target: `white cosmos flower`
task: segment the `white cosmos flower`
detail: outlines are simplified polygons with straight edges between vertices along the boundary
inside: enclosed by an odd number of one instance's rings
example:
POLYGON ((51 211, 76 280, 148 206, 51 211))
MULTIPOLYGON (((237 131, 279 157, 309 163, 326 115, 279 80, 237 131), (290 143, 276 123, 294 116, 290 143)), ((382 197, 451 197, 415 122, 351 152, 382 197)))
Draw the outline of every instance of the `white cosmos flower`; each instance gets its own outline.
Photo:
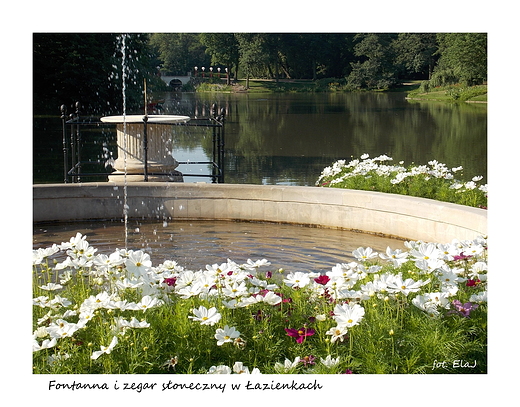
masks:
POLYGON ((469 300, 470 302, 481 303, 487 302, 487 291, 483 291, 476 294, 471 295, 470 299, 469 300))
POLYGON ((338 326, 347 328, 360 324, 358 323, 362 320, 365 313, 365 309, 358 304, 347 303, 339 305, 341 304, 336 305, 333 312, 334 314, 333 319, 337 322, 338 326))
POLYGON ((53 283, 49 283, 45 285, 38 287, 40 288, 47 291, 53 291, 58 290, 63 288, 64 287, 60 284, 53 283))
POLYGON ((209 309, 200 305, 198 309, 193 309, 192 311, 195 316, 188 316, 188 318, 201 323, 201 325, 208 325, 212 326, 218 322, 219 322, 221 318, 221 314, 217 312, 217 310, 214 306, 209 309))
POLYGON ((128 253, 128 257, 125 261, 125 265, 128 271, 129 272, 137 276, 141 276, 146 274, 150 269, 152 267, 152 263, 150 259, 150 255, 140 250, 134 251, 130 250, 128 253))
POLYGON ((54 347, 57 343, 57 338, 53 337, 55 338, 49 339, 44 339, 40 345, 36 340, 33 340, 33 352, 35 352, 44 349, 48 349, 54 347))
POLYGON ((301 272, 292 272, 294 273, 289 273, 285 279, 284 278, 283 282, 290 287, 295 288, 302 288, 309 284, 310 282, 310 278, 308 274, 301 272))
POLYGON ((112 339, 111 343, 107 347, 103 346, 101 346, 100 351, 96 351, 91 355, 91 359, 95 360, 101 356, 103 354, 110 354, 111 352, 117 344, 118 340, 116 336, 115 335, 112 339))
POLYGON ((299 365, 300 361, 300 357, 296 357, 294 361, 288 360, 290 359, 285 359, 284 363, 276 362, 275 363, 274 367, 277 372, 282 373, 286 373, 294 369, 299 365))
POLYGON ((408 253, 407 252, 403 252, 399 249, 392 250, 390 247, 387 247, 385 254, 380 253, 379 256, 383 259, 391 262, 395 268, 399 267, 403 264, 407 262, 408 257, 408 253))
POLYGON ((231 374, 232 372, 231 368, 227 366, 223 365, 218 365, 220 366, 211 366, 207 374, 231 374))
POLYGON ((326 359, 320 358, 321 363, 325 365, 326 367, 330 368, 338 364, 340 359, 340 357, 334 358, 331 357, 331 355, 327 355, 326 359))
POLYGON ((410 278, 403 280, 401 275, 399 274, 394 277, 393 281, 388 281, 387 284, 388 291, 392 293, 401 293, 406 296, 410 293, 419 291, 422 286, 429 283, 430 281, 429 279, 423 282, 422 280, 416 281, 410 278))
POLYGON ((230 327, 226 324, 223 329, 219 328, 217 329, 214 337, 217 339, 217 345, 220 346, 227 342, 233 342, 236 338, 240 337, 240 332, 234 327, 230 327))
POLYGON ((162 301, 158 300, 156 297, 152 297, 148 295, 145 295, 137 305, 137 308, 140 310, 146 311, 146 309, 154 307, 162 304, 162 301))
POLYGON ((378 253, 373 251, 373 249, 369 247, 366 248, 360 247, 355 250, 352 253, 357 260, 363 262, 374 258, 378 256, 378 253))
POLYGON ((347 333, 347 327, 338 325, 329 329, 326 333, 327 335, 331 335, 331 343, 333 343, 340 339, 341 343, 344 339, 344 337, 347 333))
POLYGON ((269 291, 263 296, 257 296, 256 298, 261 300, 266 303, 273 306, 279 304, 282 300, 282 298, 273 292, 269 291))

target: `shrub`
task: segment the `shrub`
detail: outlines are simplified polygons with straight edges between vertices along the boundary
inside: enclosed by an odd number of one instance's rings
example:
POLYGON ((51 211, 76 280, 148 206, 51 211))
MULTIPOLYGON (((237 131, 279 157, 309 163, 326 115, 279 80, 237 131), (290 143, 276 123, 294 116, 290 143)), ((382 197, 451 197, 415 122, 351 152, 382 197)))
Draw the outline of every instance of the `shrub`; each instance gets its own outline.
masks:
POLYGON ((384 155, 370 159, 367 153, 359 159, 354 159, 347 163, 345 160, 339 160, 331 166, 324 169, 316 182, 320 186, 374 191, 414 196, 482 208, 487 208, 487 184, 479 185, 483 176, 474 176, 470 182, 463 182, 455 179, 455 174, 463 169, 461 167, 450 169, 445 165, 433 159, 426 165, 404 167, 402 162, 397 165, 386 164, 393 159, 384 155))

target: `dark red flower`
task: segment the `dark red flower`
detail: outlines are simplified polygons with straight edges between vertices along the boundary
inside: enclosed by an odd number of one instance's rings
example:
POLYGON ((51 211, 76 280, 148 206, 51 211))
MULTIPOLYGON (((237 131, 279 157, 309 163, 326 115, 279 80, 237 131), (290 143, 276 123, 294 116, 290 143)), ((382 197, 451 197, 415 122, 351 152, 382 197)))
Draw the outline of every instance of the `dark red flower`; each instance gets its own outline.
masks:
POLYGON ((321 285, 325 285, 330 281, 330 277, 329 277, 325 275, 320 275, 320 276, 314 279, 314 280, 316 283, 321 285))
POLYGON ((286 327, 285 331, 287 332, 287 335, 296 338, 296 342, 298 343, 302 343, 305 339, 307 336, 311 336, 315 334, 315 330, 311 329, 304 327, 303 327, 299 329, 287 329, 286 327))
POLYGON ((478 279, 476 280, 468 279, 466 283, 466 286, 475 286, 479 284, 480 284, 481 281, 478 279))

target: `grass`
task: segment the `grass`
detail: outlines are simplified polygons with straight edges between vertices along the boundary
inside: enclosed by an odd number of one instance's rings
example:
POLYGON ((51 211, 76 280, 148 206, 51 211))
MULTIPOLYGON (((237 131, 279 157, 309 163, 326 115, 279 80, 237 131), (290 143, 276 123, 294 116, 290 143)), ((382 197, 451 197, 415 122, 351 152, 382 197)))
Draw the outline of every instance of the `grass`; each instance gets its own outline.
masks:
POLYGON ((378 254, 366 247, 353 251, 358 261, 347 264, 337 263, 327 274, 282 273, 270 269, 268 261, 261 260, 240 265, 231 261, 207 266, 206 270, 190 271, 171 261, 153 267, 147 253, 123 249, 103 255, 87 243, 86 237, 78 234, 68 242, 34 251, 33 256, 33 341, 33 371, 37 374, 116 374, 174 373, 178 374, 235 373, 367 374, 416 373, 487 373, 487 304, 486 300, 487 244, 484 238, 443 245, 419 242, 407 242, 408 251, 392 250, 378 254), (468 361, 471 366, 459 367, 461 360, 468 361), (234 336, 229 328, 237 329, 234 336))
POLYGON ((438 87, 431 89, 422 85, 408 93, 408 98, 415 100, 431 100, 448 102, 453 102, 457 101, 464 102, 480 102, 482 103, 487 102, 487 85, 467 86, 457 85, 453 85, 441 87, 438 87))

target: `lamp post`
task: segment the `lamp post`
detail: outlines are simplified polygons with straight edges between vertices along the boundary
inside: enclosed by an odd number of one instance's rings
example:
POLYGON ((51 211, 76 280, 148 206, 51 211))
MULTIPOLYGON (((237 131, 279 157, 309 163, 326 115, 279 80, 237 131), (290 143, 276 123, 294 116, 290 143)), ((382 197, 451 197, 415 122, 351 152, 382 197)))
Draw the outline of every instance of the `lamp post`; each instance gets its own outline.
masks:
POLYGON ((195 73, 195 77, 197 77, 197 72, 198 68, 196 65, 194 68, 195 73))

